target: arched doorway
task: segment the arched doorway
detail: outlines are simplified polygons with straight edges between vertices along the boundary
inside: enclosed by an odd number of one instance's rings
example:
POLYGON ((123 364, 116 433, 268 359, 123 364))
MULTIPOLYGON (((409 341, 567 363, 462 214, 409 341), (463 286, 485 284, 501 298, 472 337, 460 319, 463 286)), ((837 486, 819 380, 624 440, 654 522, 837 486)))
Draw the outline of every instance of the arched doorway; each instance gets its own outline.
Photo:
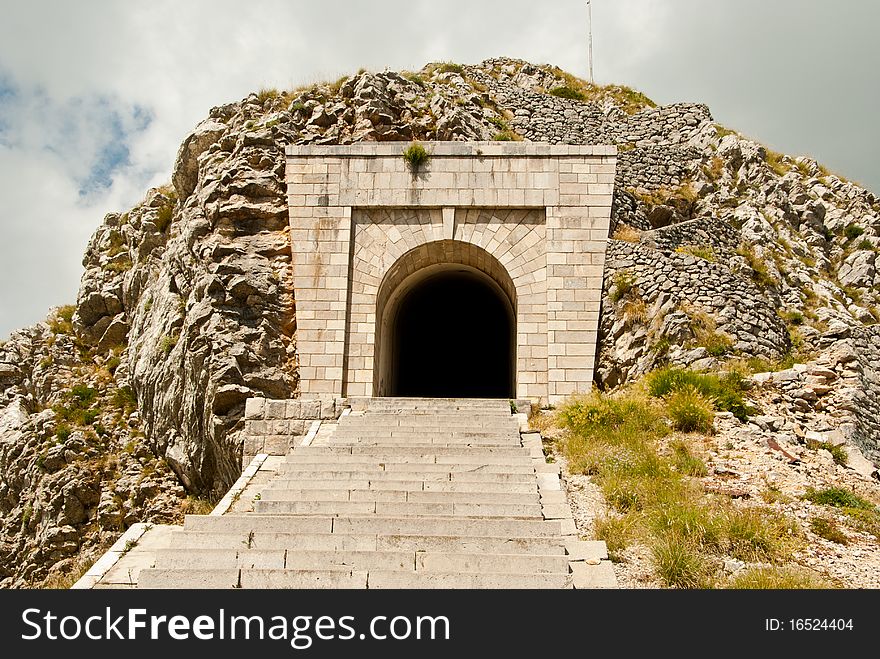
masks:
POLYGON ((428 244, 430 258, 425 258, 426 251, 403 256, 380 287, 377 331, 376 396, 459 398, 511 398, 515 396, 516 332, 515 294, 512 282, 501 264, 479 247, 450 241, 428 244), (407 266, 407 259, 422 267, 407 266))

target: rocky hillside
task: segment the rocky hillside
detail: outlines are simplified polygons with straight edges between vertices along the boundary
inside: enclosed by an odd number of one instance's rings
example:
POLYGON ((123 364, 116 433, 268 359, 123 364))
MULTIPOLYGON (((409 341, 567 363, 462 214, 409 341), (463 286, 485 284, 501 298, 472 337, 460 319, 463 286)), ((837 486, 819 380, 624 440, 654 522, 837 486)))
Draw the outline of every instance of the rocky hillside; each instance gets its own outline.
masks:
POLYGON ((499 58, 473 66, 434 64, 417 73, 364 73, 290 92, 264 90, 241 101, 213 108, 180 147, 169 187, 151 190, 135 209, 107 215, 92 238, 83 262, 85 270, 75 307, 54 311, 47 322, 15 333, 0 348, 0 586, 20 586, 51 581, 135 521, 172 519, 190 504, 184 494, 216 499, 240 473, 243 403, 251 394, 285 399, 297 393, 295 300, 292 285, 284 178, 284 146, 295 143, 349 143, 364 140, 525 140, 580 144, 613 143, 620 151, 597 375, 599 386, 614 387, 666 363, 713 370, 729 359, 749 360, 756 371, 820 359, 830 374, 797 385, 784 410, 800 425, 827 431, 876 463, 880 460, 880 274, 880 203, 871 193, 825 170, 813 160, 783 156, 714 123, 706 106, 683 103, 662 108, 627 87, 593 87, 554 68, 499 58))

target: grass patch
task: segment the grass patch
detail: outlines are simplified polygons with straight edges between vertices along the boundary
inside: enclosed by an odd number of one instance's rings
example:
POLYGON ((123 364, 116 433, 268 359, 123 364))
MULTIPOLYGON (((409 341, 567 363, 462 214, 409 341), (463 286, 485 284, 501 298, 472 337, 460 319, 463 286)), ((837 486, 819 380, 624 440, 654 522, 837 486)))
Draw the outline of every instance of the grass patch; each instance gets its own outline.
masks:
POLYGON ((802 498, 816 504, 839 508, 844 508, 875 511, 878 508, 873 503, 844 488, 834 487, 821 490, 816 490, 810 487, 802 498))
POLYGON ((841 466, 846 466, 848 463, 849 456, 845 449, 842 445, 837 445, 827 441, 808 440, 806 444, 809 449, 816 451, 823 449, 830 453, 835 463, 841 466))
POLYGON ((636 536, 636 519, 632 516, 625 515, 621 516, 607 516, 595 519, 593 523, 595 538, 606 542, 609 558, 614 562, 622 562, 622 553, 631 543, 636 536))
POLYGON ((170 225, 173 219, 174 208, 176 203, 176 199, 168 201, 159 208, 156 219, 156 225, 160 232, 165 233, 170 225))
POLYGON ((107 264, 103 269, 106 271, 118 274, 126 272, 132 269, 133 263, 130 257, 126 256, 124 258, 107 264))
POLYGON ((864 239, 857 245, 857 250, 868 251, 874 251, 875 249, 874 245, 870 240, 864 239))
POLYGON ((578 89, 567 85, 562 85, 550 89, 548 93, 554 96, 561 98, 583 102, 587 101, 587 95, 578 89))
POLYGON ((813 533, 822 538, 838 544, 845 545, 849 544, 849 540, 845 533, 840 528, 836 521, 823 517, 812 518, 810 525, 810 529, 813 533))
POLYGON ((642 232, 629 225, 621 223, 617 227, 613 235, 613 239, 633 243, 640 243, 641 233, 642 232))
POLYGON ((784 162, 785 156, 780 153, 767 148, 766 149, 766 154, 765 161, 772 171, 779 176, 783 176, 789 172, 791 168, 784 162))
POLYGON ((716 322, 712 316, 700 309, 692 309, 687 312, 691 321, 691 330, 694 335, 694 343, 705 348, 711 356, 720 357, 730 352, 733 348, 733 339, 728 335, 718 330, 716 322))
POLYGON ((680 473, 690 476, 699 477, 705 477, 708 473, 708 469, 703 461, 692 453, 689 446, 684 441, 678 440, 671 443, 670 445, 676 470, 680 473))
POLYGON ((721 179, 725 168, 724 160, 718 156, 713 156, 710 160, 708 164, 703 167, 703 171, 707 179, 714 183, 721 179))
POLYGON ((76 385, 65 394, 62 402, 53 406, 53 410, 59 422, 56 433, 60 441, 66 441, 71 432, 70 423, 79 426, 91 426, 97 419, 100 414, 99 410, 90 408, 99 395, 96 389, 83 385, 76 385))
POLYGON ((745 403, 743 398, 744 384, 742 376, 734 371, 723 375, 698 373, 680 368, 668 367, 653 372, 647 376, 646 382, 649 394, 656 398, 663 398, 674 392, 689 388, 693 388, 707 400, 712 401, 716 409, 732 412, 739 419, 744 421, 755 411, 745 403))
POLYGON ((505 130, 495 134, 493 138, 496 141, 522 141, 522 137, 514 131, 510 130, 505 130))
POLYGON ((729 135, 734 135, 739 136, 740 134, 736 131, 725 127, 719 124, 714 124, 719 140, 729 135))
POLYGON ((438 73, 453 73, 461 75, 464 73, 464 68, 462 65, 452 62, 442 62, 437 68, 438 73))
POLYGON ((783 566, 770 566, 768 567, 755 567, 742 571, 731 580, 728 587, 732 589, 756 589, 779 590, 810 589, 822 589, 831 587, 831 585, 814 573, 806 569, 783 566))
POLYGON ((256 98, 258 102, 262 105, 269 101, 279 98, 281 94, 278 89, 274 88, 261 88, 256 94, 256 98))
POLYGON ((191 495, 185 499, 181 506, 181 510, 184 514, 201 515, 209 515, 217 504, 208 499, 200 498, 191 495))
POLYGON ((718 258, 714 248, 710 245, 705 246, 695 245, 683 245, 678 247, 675 251, 682 254, 688 254, 709 262, 717 262, 718 258))
POLYGON ((47 322, 50 330, 54 334, 63 334, 68 335, 73 334, 72 317, 76 310, 75 305, 64 305, 55 310, 54 315, 49 318, 47 322))
POLYGON ((668 395, 666 399, 667 412, 672 421, 673 428, 684 433, 697 432, 707 434, 713 432, 714 406, 712 400, 705 398, 693 385, 676 390, 668 395))
POLYGON ((426 83, 425 79, 418 73, 412 72, 407 71, 402 74, 404 78, 422 87, 424 87, 426 83))
POLYGON ((558 412, 558 420, 566 432, 561 446, 572 472, 590 474, 614 512, 594 523, 595 536, 606 541, 613 556, 620 561, 622 551, 634 541, 645 542, 652 550, 657 575, 665 585, 678 588, 712 587, 716 581, 717 560, 712 556, 732 556, 743 560, 776 562, 789 558, 797 534, 795 525, 787 519, 761 507, 739 508, 728 499, 706 496, 693 477, 706 474, 706 467, 683 441, 672 441, 667 452, 658 451, 659 440, 670 432, 668 421, 661 404, 632 388, 613 397, 597 393, 573 399, 558 412))
POLYGON ((616 304, 636 290, 635 284, 638 279, 633 272, 628 270, 617 270, 612 277, 612 288, 609 294, 609 298, 613 304, 616 304))
POLYGON ((665 586, 677 588, 704 588, 709 586, 707 562, 704 556, 696 551, 686 542, 674 536, 668 536, 654 544, 651 548, 655 563, 657 574, 665 586))
POLYGON ((413 142, 403 151, 402 156, 413 172, 417 171, 430 160, 430 156, 424 146, 417 142, 413 142))
POLYGON ((126 416, 131 414, 137 407, 137 399, 135 394, 131 387, 126 385, 115 390, 113 394, 112 400, 114 407, 123 412, 126 416))
POLYGON ((777 281, 771 273, 765 262, 758 257, 753 247, 743 242, 736 250, 737 254, 745 259, 751 271, 751 276, 755 284, 760 288, 765 289, 774 287, 778 285, 777 281))
POLYGON ((166 356, 170 354, 176 346, 179 340, 179 335, 169 335, 165 334, 160 338, 159 345, 159 350, 166 356))

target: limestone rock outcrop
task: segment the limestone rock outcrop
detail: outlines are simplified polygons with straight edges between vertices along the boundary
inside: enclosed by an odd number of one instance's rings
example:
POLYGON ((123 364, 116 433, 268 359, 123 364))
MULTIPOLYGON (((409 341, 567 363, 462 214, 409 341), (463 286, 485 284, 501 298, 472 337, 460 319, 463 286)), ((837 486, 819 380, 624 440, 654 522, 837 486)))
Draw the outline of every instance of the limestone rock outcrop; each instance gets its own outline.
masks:
POLYGON ((173 519, 185 505, 185 494, 217 498, 240 474, 244 404, 247 397, 291 398, 297 395, 296 320, 284 174, 286 145, 383 141, 523 139, 555 143, 616 144, 620 150, 597 363, 597 384, 614 388, 664 362, 714 370, 732 357, 821 362, 834 373, 820 399, 824 415, 869 459, 880 463, 880 335, 874 325, 880 317, 876 255, 880 245, 880 201, 870 192, 827 171, 812 159, 784 157, 715 124, 704 104, 658 106, 627 88, 588 86, 554 68, 499 58, 473 66, 431 64, 418 73, 368 72, 286 93, 267 91, 213 109, 180 147, 169 186, 152 190, 130 211, 108 214, 88 245, 76 308, 54 311, 48 322, 15 333, 0 349, 0 586, 40 584, 135 521, 173 519))

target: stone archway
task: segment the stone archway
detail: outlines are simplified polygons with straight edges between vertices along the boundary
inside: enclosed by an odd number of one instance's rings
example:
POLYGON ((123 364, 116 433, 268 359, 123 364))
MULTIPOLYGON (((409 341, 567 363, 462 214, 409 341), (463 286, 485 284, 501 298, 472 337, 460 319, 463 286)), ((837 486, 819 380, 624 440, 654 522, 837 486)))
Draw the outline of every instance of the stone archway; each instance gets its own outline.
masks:
POLYGON ((472 244, 448 240, 428 243, 410 251, 396 262, 380 285, 377 300, 376 354, 373 395, 380 396, 511 398, 516 394, 516 292, 513 282, 504 267, 488 253, 472 244))
POLYGON ((400 143, 287 146, 287 178, 297 331, 296 354, 302 396, 359 398, 390 392, 388 359, 393 350, 383 309, 403 280, 426 267, 448 268, 450 264, 473 268, 481 282, 501 288, 515 312, 515 397, 557 403, 574 392, 590 390, 593 377, 606 245, 616 165, 615 147, 508 143, 426 143, 430 158, 415 174, 403 158, 400 143), (405 253, 439 242, 444 247, 420 252, 422 259, 403 260, 405 253), (468 249, 460 245, 475 247, 473 262, 458 257, 468 249), (391 272, 404 261, 407 272, 391 272), (493 263, 502 265, 503 277, 495 272, 493 263), (397 284, 384 287, 380 301, 380 286, 393 280, 397 284))

